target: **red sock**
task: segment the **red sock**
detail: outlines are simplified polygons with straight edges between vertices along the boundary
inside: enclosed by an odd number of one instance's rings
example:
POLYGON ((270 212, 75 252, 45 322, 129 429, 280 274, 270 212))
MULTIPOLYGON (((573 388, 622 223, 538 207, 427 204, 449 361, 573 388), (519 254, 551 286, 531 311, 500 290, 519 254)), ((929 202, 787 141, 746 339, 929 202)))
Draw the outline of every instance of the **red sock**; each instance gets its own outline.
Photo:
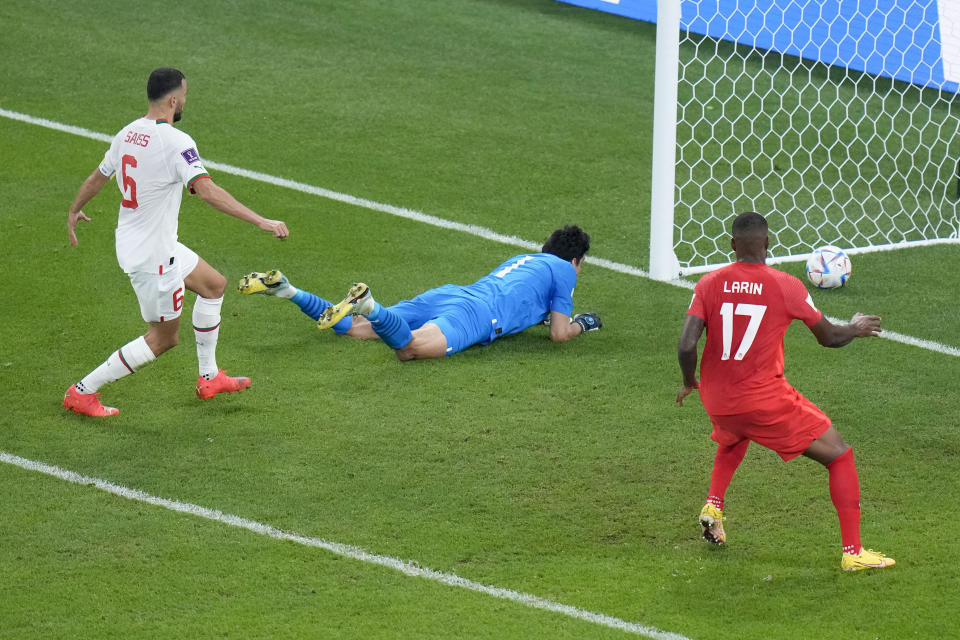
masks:
POLYGON ((858 554, 861 550, 860 531, 860 492, 858 479, 852 447, 825 466, 829 472, 829 481, 830 495, 839 517, 842 544, 844 553, 858 554))
POLYGON ((718 445, 711 477, 711 484, 706 502, 722 510, 724 505, 724 496, 735 472, 744 457, 750 442, 745 439, 732 446, 718 445))

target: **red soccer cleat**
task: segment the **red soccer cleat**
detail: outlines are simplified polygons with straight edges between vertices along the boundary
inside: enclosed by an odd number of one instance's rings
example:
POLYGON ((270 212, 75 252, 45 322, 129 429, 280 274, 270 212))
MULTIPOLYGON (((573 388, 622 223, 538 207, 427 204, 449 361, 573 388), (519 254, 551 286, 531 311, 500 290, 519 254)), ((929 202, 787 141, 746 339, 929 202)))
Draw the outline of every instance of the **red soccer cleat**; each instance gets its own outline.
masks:
POLYGON ((62 403, 65 408, 78 414, 86 415, 92 417, 107 417, 119 414, 119 409, 102 405, 99 399, 99 393, 86 394, 82 394, 76 390, 75 386, 71 385, 64 395, 62 403))
POLYGON ((240 391, 249 387, 251 383, 250 379, 246 377, 233 377, 227 376, 225 370, 220 369, 216 377, 211 380, 207 380, 200 376, 196 386, 196 394, 198 398, 205 400, 209 399, 220 393, 231 393, 235 391, 240 391))

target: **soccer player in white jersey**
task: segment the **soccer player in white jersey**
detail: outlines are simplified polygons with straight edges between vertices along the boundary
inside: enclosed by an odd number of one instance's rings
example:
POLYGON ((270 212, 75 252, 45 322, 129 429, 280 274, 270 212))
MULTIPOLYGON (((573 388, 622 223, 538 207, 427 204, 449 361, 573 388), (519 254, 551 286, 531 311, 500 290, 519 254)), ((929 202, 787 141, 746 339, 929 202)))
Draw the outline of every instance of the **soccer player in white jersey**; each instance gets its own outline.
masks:
POLYGON ((204 167, 192 138, 172 125, 181 119, 187 95, 187 81, 177 69, 159 68, 152 72, 147 82, 148 113, 127 125, 115 136, 99 167, 85 180, 69 210, 67 224, 70 245, 78 245, 75 229, 79 221, 91 221, 81 210, 114 175, 122 196, 116 232, 116 252, 119 265, 128 275, 138 298, 142 317, 149 325, 146 333, 113 352, 107 360, 66 391, 62 404, 77 413, 99 418, 118 414, 118 409, 100 404, 99 387, 135 372, 178 343, 178 332, 185 288, 197 294, 192 316, 200 370, 195 392, 200 399, 208 399, 220 393, 238 391, 250 386, 250 378, 229 376, 217 366, 215 354, 221 317, 220 310, 227 279, 177 239, 178 217, 184 187, 197 194, 212 207, 247 222, 282 239, 290 234, 284 222, 261 217, 213 182, 204 167))

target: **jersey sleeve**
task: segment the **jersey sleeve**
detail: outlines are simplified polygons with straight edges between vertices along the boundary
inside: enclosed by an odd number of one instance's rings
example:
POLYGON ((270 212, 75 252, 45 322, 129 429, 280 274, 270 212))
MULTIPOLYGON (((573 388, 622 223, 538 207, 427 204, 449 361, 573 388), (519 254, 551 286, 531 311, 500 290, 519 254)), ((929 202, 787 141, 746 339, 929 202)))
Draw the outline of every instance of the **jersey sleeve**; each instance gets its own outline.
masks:
POLYGON ((704 308, 704 301, 705 285, 703 285, 704 280, 702 279, 695 285, 694 293, 687 311, 687 315, 692 315, 706 321, 706 312, 704 308))
POLYGON ((800 280, 788 274, 784 280, 782 289, 784 298, 784 304, 787 311, 792 317, 803 321, 808 327, 816 324, 823 317, 821 312, 816 307, 809 292, 800 280))
POLYGON ((577 278, 577 274, 572 265, 565 263, 558 268, 553 270, 553 286, 551 291, 550 310, 570 316, 572 316, 573 310, 573 302, 572 297, 577 278))
POLYGON ((191 137, 184 133, 173 148, 170 164, 173 168, 178 178, 184 186, 193 192, 193 186, 197 180, 210 176, 204 167, 200 157, 195 143, 191 137))
POLYGON ((104 155, 104 157, 98 168, 101 174, 108 178, 114 175, 118 168, 117 150, 119 133, 118 136, 113 139, 110 146, 104 155))

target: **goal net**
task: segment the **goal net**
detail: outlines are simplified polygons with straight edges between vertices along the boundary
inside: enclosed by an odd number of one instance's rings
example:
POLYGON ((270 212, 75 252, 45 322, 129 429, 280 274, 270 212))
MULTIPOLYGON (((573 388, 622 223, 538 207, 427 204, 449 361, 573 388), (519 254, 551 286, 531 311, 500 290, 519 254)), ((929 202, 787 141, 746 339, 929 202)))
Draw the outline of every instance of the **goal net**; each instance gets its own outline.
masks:
POLYGON ((960 107, 957 92, 960 75, 960 9, 956 0, 782 0, 747 2, 731 0, 660 0, 659 7, 650 269, 652 276, 663 279, 702 272, 730 262, 729 225, 734 214, 753 209, 768 217, 771 231, 770 262, 805 259, 813 248, 830 243, 854 252, 940 242, 956 242, 960 232, 958 171, 960 158, 960 107))

